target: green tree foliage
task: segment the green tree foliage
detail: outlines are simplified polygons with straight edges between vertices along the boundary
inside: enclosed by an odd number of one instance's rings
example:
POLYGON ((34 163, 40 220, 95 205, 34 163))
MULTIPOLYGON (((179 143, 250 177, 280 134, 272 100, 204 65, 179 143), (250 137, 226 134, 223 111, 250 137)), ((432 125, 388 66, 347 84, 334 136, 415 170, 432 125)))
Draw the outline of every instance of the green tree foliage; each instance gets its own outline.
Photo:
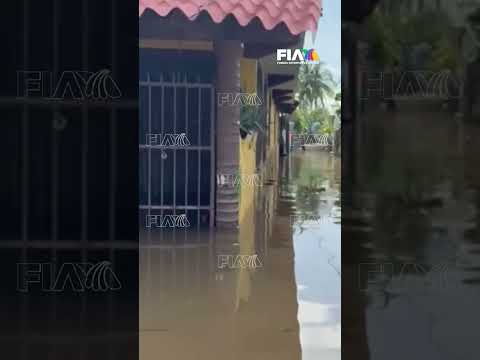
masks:
MULTIPOLYGON (((399 12, 391 12, 395 15, 386 15, 379 11, 374 12, 367 21, 367 29, 370 41, 370 56, 377 64, 390 67, 398 63, 401 68, 408 68, 411 63, 411 58, 415 51, 423 46, 426 48, 429 56, 424 65, 431 70, 438 71, 450 69, 454 72, 459 63, 459 52, 457 48, 456 38, 454 28, 449 26, 450 18, 446 13, 436 10, 430 10, 404 16, 399 12)), ((413 70, 422 70, 418 67, 413 70)))
POLYGON ((324 63, 321 62, 315 65, 307 64, 301 65, 298 78, 299 82, 299 92, 300 106, 305 109, 307 108, 311 110, 319 106, 324 108, 327 98, 332 98, 335 94, 334 89, 336 85, 330 70, 325 67, 324 63))
POLYGON ((321 133, 330 135, 334 134, 335 130, 336 130, 335 123, 336 116, 328 114, 329 115, 325 116, 322 120, 321 127, 321 133))
POLYGON ((400 48, 395 36, 395 31, 397 19, 393 19, 389 16, 384 16, 378 12, 374 12, 367 21, 367 31, 369 35, 370 42, 371 56, 381 65, 391 66, 400 58, 400 48))
POLYGON ((340 118, 341 120, 341 106, 342 96, 340 92, 335 95, 335 100, 337 104, 336 108, 335 113, 339 120, 340 118))
POLYGON ((333 74, 325 66, 323 62, 316 65, 307 64, 301 65, 299 72, 299 90, 298 97, 301 104, 294 114, 293 117, 295 123, 294 128, 297 133, 310 134, 314 134, 326 131, 332 131, 334 124, 334 119, 332 120, 326 105, 328 100, 340 101, 341 95, 334 92, 337 85, 333 78, 333 74))
POLYGON ((320 133, 325 126, 328 122, 328 118, 331 116, 326 109, 322 108, 318 108, 314 110, 305 109, 299 108, 293 115, 295 132, 300 134, 313 134, 320 133))

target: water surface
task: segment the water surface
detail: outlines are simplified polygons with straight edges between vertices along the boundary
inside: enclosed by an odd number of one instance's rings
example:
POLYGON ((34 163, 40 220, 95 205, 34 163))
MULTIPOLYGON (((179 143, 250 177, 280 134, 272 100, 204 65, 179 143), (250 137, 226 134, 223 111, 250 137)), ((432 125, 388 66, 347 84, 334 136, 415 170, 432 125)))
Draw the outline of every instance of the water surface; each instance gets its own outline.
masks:
POLYGON ((318 151, 299 152, 282 160, 278 178, 259 188, 242 189, 241 199, 254 199, 251 208, 242 208, 239 234, 231 232, 212 232, 178 231, 174 233, 144 233, 141 237, 140 264, 140 359, 209 360, 213 359, 296 360, 340 359, 340 215, 339 202, 340 160, 329 153, 318 151), (218 256, 257 255, 261 262, 260 267, 232 268, 219 268, 218 256))
POLYGON ((419 103, 404 103, 396 115, 374 114, 365 119, 366 132, 355 158, 360 163, 354 176, 353 196, 345 202, 343 218, 344 273, 346 277, 344 311, 348 324, 356 324, 355 328, 345 329, 345 335, 350 336, 348 344, 357 354, 356 358, 376 360, 391 359, 478 359, 478 306, 480 298, 480 242, 479 238, 480 172, 478 165, 479 145, 479 127, 474 124, 468 124, 441 109, 419 103))

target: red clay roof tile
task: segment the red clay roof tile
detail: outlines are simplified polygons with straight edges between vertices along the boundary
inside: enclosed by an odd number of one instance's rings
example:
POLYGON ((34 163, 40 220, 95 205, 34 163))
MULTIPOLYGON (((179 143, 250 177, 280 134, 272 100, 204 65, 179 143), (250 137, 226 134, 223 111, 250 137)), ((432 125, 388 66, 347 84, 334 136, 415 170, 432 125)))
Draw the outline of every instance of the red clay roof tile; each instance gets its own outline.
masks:
POLYGON ((321 0, 139 0, 139 16, 141 16, 146 9, 151 9, 161 16, 166 16, 175 9, 179 9, 189 18, 193 20, 197 17, 200 12, 206 11, 215 23, 221 23, 229 14, 233 15, 241 26, 246 26, 253 18, 258 17, 262 23, 266 30, 270 30, 282 22, 287 26, 289 30, 293 35, 297 35, 308 30, 312 31, 316 30, 318 21, 322 13, 322 9, 321 0))

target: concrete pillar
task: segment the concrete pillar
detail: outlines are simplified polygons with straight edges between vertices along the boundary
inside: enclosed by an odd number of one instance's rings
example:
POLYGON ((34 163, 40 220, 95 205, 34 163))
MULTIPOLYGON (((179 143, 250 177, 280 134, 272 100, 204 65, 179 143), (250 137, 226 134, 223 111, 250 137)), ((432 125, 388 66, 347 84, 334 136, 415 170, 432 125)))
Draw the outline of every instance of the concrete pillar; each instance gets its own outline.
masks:
MULTIPOLYGON (((224 102, 217 101, 216 148, 216 167, 217 179, 222 175, 231 175, 226 179, 232 179, 234 174, 239 174, 239 152, 240 132, 239 128, 240 116, 240 104, 234 105, 233 102, 224 102)), ((214 45, 215 54, 217 63, 216 68, 216 88, 217 94, 222 93, 227 93, 236 94, 240 92, 240 60, 243 53, 243 45, 238 41, 217 41, 214 45)), ((235 186, 224 185, 220 186, 217 182, 216 201, 216 226, 222 228, 232 228, 236 229, 238 225, 238 194, 235 186)), ((232 99, 235 97, 228 97, 232 99)))

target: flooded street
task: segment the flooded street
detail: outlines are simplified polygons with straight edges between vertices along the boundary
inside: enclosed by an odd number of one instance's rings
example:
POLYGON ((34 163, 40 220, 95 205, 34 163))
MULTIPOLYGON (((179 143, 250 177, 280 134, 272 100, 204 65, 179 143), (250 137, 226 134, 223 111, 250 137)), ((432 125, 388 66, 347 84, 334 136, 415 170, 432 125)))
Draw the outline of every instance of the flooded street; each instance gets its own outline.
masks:
POLYGON ((300 326, 300 338, 302 346, 302 359, 340 359, 341 336, 340 307, 341 253, 340 238, 341 234, 339 193, 340 179, 340 160, 326 153, 308 152, 294 157, 292 161, 300 163, 300 167, 293 177, 298 176, 297 180, 291 181, 294 192, 304 198, 297 203, 293 240, 295 256, 295 275, 297 287, 298 313, 298 319, 300 326), (299 219, 306 219, 303 224, 299 219), (312 183, 316 189, 312 191, 312 183))
POLYGON ((266 181, 262 187, 241 188, 240 228, 238 232, 201 232, 178 230, 174 233, 144 233, 141 238, 140 259, 140 356, 142 360, 158 359, 195 360, 225 359, 232 360, 248 359, 255 360, 339 360, 341 335, 340 318, 340 159, 324 151, 296 152, 281 160, 278 180, 266 181), (240 255, 257 259, 246 263, 229 260, 240 255), (243 205, 250 197, 254 204, 246 209, 243 205))
POLYGON ((352 187, 353 198, 345 199, 342 238, 343 244, 342 263, 346 280, 343 295, 343 314, 349 324, 357 324, 355 328, 346 328, 344 334, 348 340, 344 344, 348 350, 357 353, 356 359, 382 360, 388 358, 393 360, 408 359, 477 359, 478 333, 475 329, 480 321, 477 310, 480 298, 480 242, 479 238, 480 212, 479 128, 425 104, 401 104, 399 113, 373 115, 366 119, 366 134, 357 153, 358 165, 352 187))

